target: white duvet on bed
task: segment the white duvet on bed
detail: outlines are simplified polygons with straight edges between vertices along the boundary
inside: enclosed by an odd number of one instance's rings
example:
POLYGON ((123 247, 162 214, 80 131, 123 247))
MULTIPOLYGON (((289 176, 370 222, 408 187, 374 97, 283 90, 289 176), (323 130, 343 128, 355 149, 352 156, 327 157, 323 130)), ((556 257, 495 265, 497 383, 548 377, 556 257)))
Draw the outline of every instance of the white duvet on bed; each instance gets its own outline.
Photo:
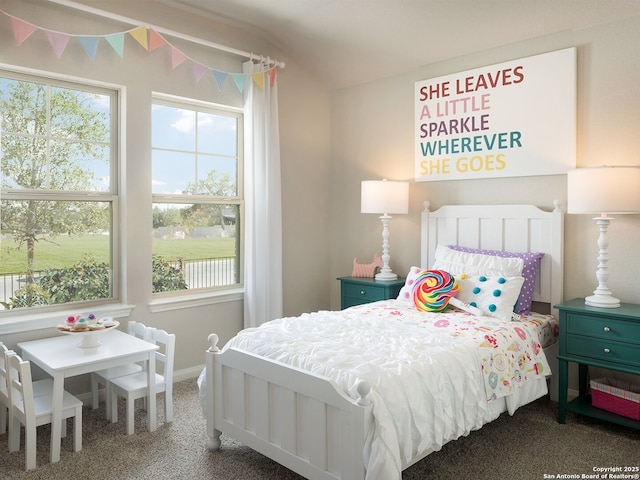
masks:
POLYGON ((234 348, 255 353, 332 379, 356 400, 356 384, 360 379, 370 382, 374 421, 363 456, 369 479, 400 479, 402 470, 415 459, 438 450, 446 443, 481 427, 507 410, 512 414, 517 407, 547 393, 544 377, 550 374, 549 367, 533 327, 524 322, 503 322, 450 309, 446 313, 428 314, 390 299, 337 312, 324 311, 271 321, 259 327, 242 331, 225 345, 224 349, 234 348))

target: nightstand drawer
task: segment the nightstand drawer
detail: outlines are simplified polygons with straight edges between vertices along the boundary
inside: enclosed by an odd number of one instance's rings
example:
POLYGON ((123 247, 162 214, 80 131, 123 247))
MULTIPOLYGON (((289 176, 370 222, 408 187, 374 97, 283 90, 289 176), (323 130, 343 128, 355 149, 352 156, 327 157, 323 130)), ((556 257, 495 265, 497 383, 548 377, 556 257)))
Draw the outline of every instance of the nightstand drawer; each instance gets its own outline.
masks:
POLYGON ((385 289, 383 286, 365 285, 361 285, 346 283, 344 283, 342 287, 344 296, 353 299, 359 300, 363 303, 371 302, 381 300, 385 300, 385 289))
POLYGON ((607 340, 613 340, 622 341, 628 343, 634 343, 640 345, 640 323, 627 322, 578 314, 567 313, 567 333, 587 336, 607 340))
POLYGON ((567 354, 610 362, 622 363, 626 365, 633 365, 640 366, 640 347, 631 344, 597 339, 579 335, 567 335, 567 354))
POLYGON ((378 281, 373 278, 353 277, 339 277, 341 284, 341 308, 344 309, 353 306, 384 300, 388 300, 397 297, 401 288, 405 284, 405 279, 400 277, 395 280, 389 281, 378 281))

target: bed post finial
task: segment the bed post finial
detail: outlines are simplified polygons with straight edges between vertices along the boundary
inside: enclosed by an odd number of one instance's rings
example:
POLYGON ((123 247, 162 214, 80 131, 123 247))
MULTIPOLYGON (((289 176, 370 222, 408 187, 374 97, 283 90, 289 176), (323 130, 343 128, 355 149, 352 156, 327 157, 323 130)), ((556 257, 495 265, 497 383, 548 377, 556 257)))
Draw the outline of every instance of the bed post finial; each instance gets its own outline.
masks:
POLYGON ((217 348, 217 344, 219 340, 219 336, 213 333, 208 336, 209 349, 208 347, 208 352, 218 352, 220 351, 218 347, 217 348))
POLYGON ((553 201, 554 209, 553 211, 556 212, 562 212, 562 203, 558 200, 557 199, 553 201))
POLYGON ((361 406, 366 406, 372 403, 368 397, 370 393, 371 389, 370 383, 364 380, 360 380, 356 385, 356 390, 359 396, 356 403, 361 406))
POLYGON ((428 200, 423 202, 424 212, 429 212, 430 203, 428 200))

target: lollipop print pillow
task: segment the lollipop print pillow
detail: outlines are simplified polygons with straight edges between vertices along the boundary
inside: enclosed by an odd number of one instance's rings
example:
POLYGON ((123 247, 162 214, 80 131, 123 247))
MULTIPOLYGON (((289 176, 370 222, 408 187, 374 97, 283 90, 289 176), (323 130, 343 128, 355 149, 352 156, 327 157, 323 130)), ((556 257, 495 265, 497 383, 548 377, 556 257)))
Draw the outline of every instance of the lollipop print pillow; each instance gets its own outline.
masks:
POLYGON ((412 295, 414 304, 419 311, 434 312, 439 312, 445 309, 458 291, 458 285, 455 278, 447 272, 442 270, 423 270, 417 276, 413 284, 412 295))

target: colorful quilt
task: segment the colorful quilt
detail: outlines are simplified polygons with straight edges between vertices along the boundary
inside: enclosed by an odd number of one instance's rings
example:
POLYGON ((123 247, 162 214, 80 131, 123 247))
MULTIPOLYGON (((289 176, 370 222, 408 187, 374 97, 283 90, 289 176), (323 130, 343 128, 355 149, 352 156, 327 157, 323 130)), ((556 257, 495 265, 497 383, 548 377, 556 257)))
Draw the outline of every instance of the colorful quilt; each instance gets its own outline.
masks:
POLYGON ((490 401, 512 393, 513 389, 532 378, 550 375, 550 368, 542 350, 548 344, 553 343, 558 334, 558 324, 553 316, 545 316, 534 313, 523 317, 518 321, 507 322, 488 317, 477 316, 451 307, 443 312, 426 314, 391 300, 357 306, 350 309, 364 315, 391 318, 395 321, 430 331, 436 336, 446 336, 474 341, 478 348, 478 358, 482 367, 487 400, 490 401))

